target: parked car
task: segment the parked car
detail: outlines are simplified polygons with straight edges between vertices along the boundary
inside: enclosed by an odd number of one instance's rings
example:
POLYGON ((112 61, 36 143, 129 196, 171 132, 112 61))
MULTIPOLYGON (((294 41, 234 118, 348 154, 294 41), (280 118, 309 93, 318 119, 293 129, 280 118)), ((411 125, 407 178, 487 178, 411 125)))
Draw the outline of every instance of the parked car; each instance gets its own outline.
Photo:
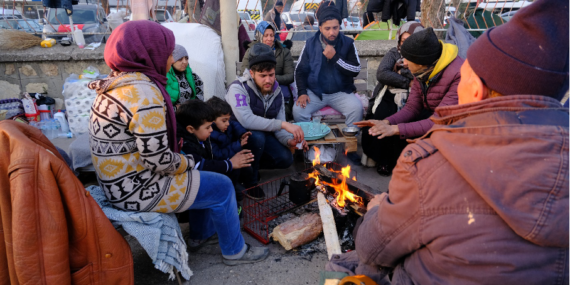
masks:
POLYGON ((26 19, 3 19, 0 23, 0 29, 11 29, 20 31, 24 31, 28 33, 34 34, 39 37, 42 37, 42 33, 43 27, 33 20, 29 19, 25 20, 26 19))
POLYGON ((343 23, 341 25, 342 30, 346 30, 344 31, 351 30, 362 30, 362 23, 359 17, 355 16, 350 16, 344 19, 343 18, 343 23))
POLYGON ((306 15, 307 16, 312 16, 315 20, 314 24, 314 28, 318 29, 318 22, 313 12, 305 12, 301 13, 293 12, 294 13, 287 12, 283 12, 285 13, 281 13, 282 22, 289 26, 290 25, 292 25, 292 28, 296 28, 297 26, 301 26, 305 20, 306 15))
POLYGON ((518 10, 514 10, 516 11, 511 11, 501 14, 500 17, 506 22, 508 22, 515 14, 518 10))
POLYGON ((5 19, 23 19, 23 17, 19 11, 15 9, 8 9, 0 8, 0 20, 5 19))
POLYGON ((243 24, 247 32, 250 39, 250 40, 254 40, 255 38, 255 31, 256 25, 255 21, 251 19, 250 14, 246 12, 238 12, 238 13, 243 24))
POLYGON ((160 9, 156 9, 155 12, 156 17, 159 23, 170 23, 175 22, 170 13, 168 10, 160 9))
MULTIPOLYGON (((77 5, 73 5, 73 11, 72 18, 74 27, 83 31, 86 44, 94 42, 100 42, 105 35, 101 34, 91 35, 87 33, 104 33, 108 31, 108 24, 104 9, 100 6, 93 4, 79 4, 77 5)), ((71 31, 69 20, 69 16, 66 14, 65 9, 54 9, 50 8, 48 11, 47 23, 44 23, 43 32, 51 32, 70 33, 71 31)), ((55 40, 59 41, 68 35, 49 35, 46 37, 57 39, 55 40)))

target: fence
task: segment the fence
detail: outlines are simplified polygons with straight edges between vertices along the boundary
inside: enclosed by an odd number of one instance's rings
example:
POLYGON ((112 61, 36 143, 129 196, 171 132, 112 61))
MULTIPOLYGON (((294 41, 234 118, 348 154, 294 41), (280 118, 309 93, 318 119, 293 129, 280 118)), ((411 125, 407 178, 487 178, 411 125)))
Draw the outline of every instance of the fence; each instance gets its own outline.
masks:
MULTIPOLYGON (((435 31, 445 31, 447 22, 451 16, 465 21, 467 30, 474 32, 482 32, 491 27, 500 25, 508 21, 517 10, 531 4, 532 0, 509 1, 503 0, 423 0, 421 4, 421 12, 408 13, 403 17, 383 17, 382 12, 367 12, 367 9, 378 11, 379 7, 369 7, 369 0, 361 2, 357 0, 336 0, 340 3, 346 2, 346 7, 341 7, 340 11, 345 9, 348 15, 341 24, 341 28, 345 34, 359 34, 365 31, 386 31, 386 39, 392 39, 401 23, 402 18, 408 21, 419 21, 426 27, 433 27, 435 31)), ((307 25, 304 30, 296 27, 302 26, 305 19, 309 16, 313 16, 316 23, 317 21, 315 14, 321 0, 281 0, 284 4, 284 10, 281 14, 281 23, 285 23, 287 27, 278 27, 278 33, 309 33, 314 32, 318 29, 318 25, 307 25)), ((275 0, 237 0, 237 8, 243 7, 244 2, 248 10, 261 11, 261 20, 274 8, 273 4, 275 0), (249 4, 255 2, 254 7, 249 4)))
MULTIPOLYGON (((518 9, 530 5, 533 0, 522 0, 515 2, 503 0, 423 0, 421 6, 422 12, 408 13, 404 18, 409 21, 413 20, 420 21, 425 27, 432 27, 437 31, 445 31, 446 23, 451 16, 465 21, 468 30, 474 32, 482 32, 491 27, 502 24, 510 19, 518 9)), ((45 7, 36 11, 40 20, 29 17, 30 13, 19 13, 16 9, 17 4, 15 0, 2 0, 2 14, 0 14, 0 28, 21 30, 33 34, 47 36, 64 36, 69 34, 67 30, 62 31, 59 26, 69 24, 65 13, 60 13, 61 9, 57 9, 52 13, 48 13, 45 7)), ((341 24, 341 28, 345 34, 357 35, 365 31, 386 31, 386 39, 392 39, 401 21, 400 17, 383 17, 382 12, 367 12, 369 5, 369 0, 360 1, 356 0, 336 0, 340 2, 346 1, 346 11, 348 15, 341 24)), ((291 34, 316 32, 318 24, 310 25, 303 29, 303 23, 308 16, 313 16, 317 23, 315 13, 320 4, 320 0, 282 0, 285 8, 281 15, 282 26, 277 33, 287 33, 291 34)), ((236 12, 240 11, 240 17, 251 38, 257 23, 265 18, 267 14, 273 9, 275 0, 236 0, 236 12)), ((108 0, 104 4, 98 0, 87 0, 87 3, 96 5, 97 9, 95 18, 101 28, 96 31, 84 31, 84 35, 109 35, 111 31, 106 17, 109 13, 123 11, 129 16, 132 0, 118 0, 116 7, 109 7, 108 0)), ((183 13, 189 17, 189 22, 199 22, 202 7, 209 1, 225 1, 223 0, 180 0, 183 8, 183 13)), ((170 10, 176 16, 178 0, 175 0, 174 6, 167 6, 168 1, 164 1, 163 10, 170 10)), ((26 0, 22 0, 21 7, 30 7, 26 0)), ((157 11, 162 7, 156 6, 157 11)))

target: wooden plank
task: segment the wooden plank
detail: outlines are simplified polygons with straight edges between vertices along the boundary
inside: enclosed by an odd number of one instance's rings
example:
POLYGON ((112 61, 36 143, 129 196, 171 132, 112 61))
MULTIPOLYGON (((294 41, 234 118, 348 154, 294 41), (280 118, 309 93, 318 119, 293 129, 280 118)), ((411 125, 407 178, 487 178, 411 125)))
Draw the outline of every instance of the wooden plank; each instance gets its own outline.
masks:
POLYGON ((332 131, 330 133, 325 136, 324 140, 327 142, 336 141, 337 139, 332 131))
POLYGON ((318 202, 320 214, 323 226, 323 231, 325 239, 327 250, 328 258, 331 259, 333 254, 342 254, 341 250, 335 223, 333 215, 332 210, 325 197, 323 193, 319 192, 318 195, 318 202))

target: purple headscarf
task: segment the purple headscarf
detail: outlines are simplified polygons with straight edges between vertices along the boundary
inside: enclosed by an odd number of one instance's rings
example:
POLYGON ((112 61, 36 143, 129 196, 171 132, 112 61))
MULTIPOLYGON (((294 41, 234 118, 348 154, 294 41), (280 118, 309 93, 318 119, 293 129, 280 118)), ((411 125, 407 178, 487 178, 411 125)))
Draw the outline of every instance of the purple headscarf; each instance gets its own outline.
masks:
POLYGON ((175 44, 175 38, 173 32, 157 23, 145 20, 131 21, 122 24, 112 33, 107 42, 104 53, 104 58, 106 63, 112 70, 122 72, 139 72, 144 74, 152 80, 159 88, 167 105, 166 119, 169 144, 170 149, 175 152, 178 152, 178 146, 176 142, 176 121, 173 106, 170 97, 166 91, 165 86, 167 82, 167 60, 174 50, 175 44))

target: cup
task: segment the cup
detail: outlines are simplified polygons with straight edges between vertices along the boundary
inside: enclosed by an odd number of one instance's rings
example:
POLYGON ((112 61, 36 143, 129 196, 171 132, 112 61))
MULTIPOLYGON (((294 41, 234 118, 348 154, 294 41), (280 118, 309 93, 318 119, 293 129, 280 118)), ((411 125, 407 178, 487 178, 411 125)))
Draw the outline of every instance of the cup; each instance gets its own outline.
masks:
POLYGON ((312 118, 312 125, 313 131, 315 134, 316 135, 320 135, 321 133, 321 118, 320 116, 316 116, 312 118))

